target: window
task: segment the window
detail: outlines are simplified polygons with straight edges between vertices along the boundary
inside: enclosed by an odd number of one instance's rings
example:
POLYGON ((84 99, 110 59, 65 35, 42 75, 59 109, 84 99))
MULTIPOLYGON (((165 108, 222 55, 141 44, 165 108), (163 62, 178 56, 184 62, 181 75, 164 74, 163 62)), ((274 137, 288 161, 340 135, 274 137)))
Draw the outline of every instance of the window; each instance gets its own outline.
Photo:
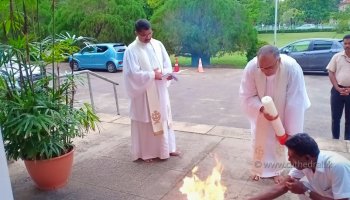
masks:
POLYGON ((125 48, 123 47, 114 47, 114 49, 118 52, 124 52, 125 50, 125 48))
POLYGON ((120 43, 113 45, 114 49, 118 52, 124 52, 125 50, 125 44, 121 43, 120 43))
POLYGON ((291 45, 290 48, 291 52, 300 52, 307 51, 309 48, 309 44, 310 46, 311 41, 299 41, 301 42, 297 42, 291 45))
POLYGON ((107 46, 97 46, 97 53, 101 53, 106 51, 108 48, 107 46))
POLYGON ((330 50, 332 48, 333 42, 331 41, 315 41, 313 46, 313 50, 330 50))
POLYGON ((86 47, 82 50, 82 53, 88 53, 86 52, 93 53, 94 51, 94 47, 90 46, 86 47))

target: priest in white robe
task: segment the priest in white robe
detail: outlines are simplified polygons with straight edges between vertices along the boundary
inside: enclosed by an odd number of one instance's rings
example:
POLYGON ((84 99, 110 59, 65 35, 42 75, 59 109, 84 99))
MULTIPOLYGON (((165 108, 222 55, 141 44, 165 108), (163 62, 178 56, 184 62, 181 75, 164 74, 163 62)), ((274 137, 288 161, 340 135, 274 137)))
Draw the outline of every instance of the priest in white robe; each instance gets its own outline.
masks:
POLYGON ((270 45, 266 45, 261 48, 256 57, 251 60, 244 69, 240 87, 239 94, 244 111, 250 121, 252 137, 253 163, 252 170, 253 180, 258 180, 261 178, 274 178, 275 183, 279 182, 284 168, 288 167, 286 148, 280 144, 277 138, 271 122, 275 116, 268 115, 264 110, 261 100, 264 96, 270 96, 275 104, 279 117, 285 130, 287 135, 292 135, 303 132, 304 118, 304 114, 307 108, 311 105, 306 91, 303 73, 300 66, 295 59, 283 54, 280 55, 277 47, 270 45))
POLYGON ((125 87, 130 100, 131 136, 131 148, 133 160, 142 159, 147 162, 151 161, 155 158, 166 159, 170 157, 180 155, 176 151, 176 147, 174 131, 171 127, 172 123, 172 119, 171 108, 168 90, 169 82, 173 77, 165 78, 161 76, 172 72, 171 62, 168 54, 165 48, 161 42, 152 38, 152 31, 150 23, 144 19, 140 19, 135 24, 135 32, 137 36, 135 40, 127 48, 124 55, 123 64, 123 74, 125 83, 125 87))

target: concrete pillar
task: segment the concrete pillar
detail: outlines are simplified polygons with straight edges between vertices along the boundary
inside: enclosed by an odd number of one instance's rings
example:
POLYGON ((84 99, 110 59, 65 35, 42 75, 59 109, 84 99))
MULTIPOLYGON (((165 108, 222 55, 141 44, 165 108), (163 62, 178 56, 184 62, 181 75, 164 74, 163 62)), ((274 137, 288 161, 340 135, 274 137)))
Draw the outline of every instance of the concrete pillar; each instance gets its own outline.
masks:
POLYGON ((1 130, 0 131, 0 199, 3 200, 13 200, 13 197, 11 185, 8 168, 7 163, 7 161, 5 153, 3 140, 1 130))

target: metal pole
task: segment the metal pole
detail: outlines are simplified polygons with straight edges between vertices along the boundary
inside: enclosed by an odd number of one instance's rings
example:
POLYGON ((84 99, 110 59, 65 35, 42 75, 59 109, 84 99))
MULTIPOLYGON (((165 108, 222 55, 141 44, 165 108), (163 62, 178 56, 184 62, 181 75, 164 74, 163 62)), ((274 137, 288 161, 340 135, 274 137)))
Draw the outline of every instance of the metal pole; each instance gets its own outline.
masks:
POLYGON ((274 33, 274 43, 275 47, 277 44, 276 40, 278 39, 276 39, 277 35, 277 24, 278 10, 278 0, 275 0, 275 18, 274 33))
POLYGON ((89 88, 90 99, 92 107, 94 112, 96 112, 93 98, 92 91, 91 82, 89 73, 87 73, 88 84, 89 88))
POLYGON ((114 83, 113 86, 115 98, 117 110, 117 114, 120 115, 119 108, 118 100, 116 86, 114 83))
POLYGON ((0 178, 0 193, 1 199, 12 200, 13 200, 13 197, 11 185, 9 174, 7 161, 5 152, 4 147, 1 130, 0 131, 0 178))

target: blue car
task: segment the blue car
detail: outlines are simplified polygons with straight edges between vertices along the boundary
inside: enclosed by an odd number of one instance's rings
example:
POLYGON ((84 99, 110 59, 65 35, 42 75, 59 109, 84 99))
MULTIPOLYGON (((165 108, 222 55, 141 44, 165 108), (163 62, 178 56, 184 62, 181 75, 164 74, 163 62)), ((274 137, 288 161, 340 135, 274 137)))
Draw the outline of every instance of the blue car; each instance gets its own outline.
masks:
POLYGON ((124 52, 126 49, 126 45, 122 43, 103 43, 101 44, 95 44, 89 45, 83 48, 80 52, 76 53, 69 57, 70 66, 74 72, 81 69, 105 69, 109 72, 115 72, 118 70, 122 70, 123 64, 123 60, 124 52))

